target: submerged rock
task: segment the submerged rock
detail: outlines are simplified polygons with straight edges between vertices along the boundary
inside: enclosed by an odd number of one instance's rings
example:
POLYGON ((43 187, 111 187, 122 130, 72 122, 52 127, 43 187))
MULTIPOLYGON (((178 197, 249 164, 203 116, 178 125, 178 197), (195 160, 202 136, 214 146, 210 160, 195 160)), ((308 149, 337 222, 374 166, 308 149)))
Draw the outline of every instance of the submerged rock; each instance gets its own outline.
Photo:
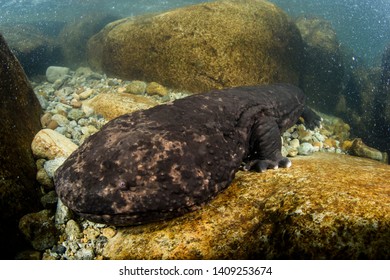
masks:
POLYGON ((362 157, 368 158, 386 163, 388 163, 388 157, 387 153, 383 152, 381 152, 378 150, 374 148, 368 146, 364 143, 363 143, 362 139, 358 138, 353 141, 353 142, 350 148, 350 153, 357 156, 362 157))
POLYGON ((200 210, 169 221, 140 226, 119 228, 114 238, 110 237, 102 255, 108 259, 245 259, 249 258, 270 259, 388 259, 390 254, 390 167, 375 161, 351 156, 326 153, 317 153, 311 156, 294 158, 292 167, 288 169, 270 170, 264 173, 239 172, 233 184, 200 210))
POLYGON ((27 214, 20 219, 19 227, 27 239, 31 244, 35 250, 44 250, 50 248, 56 244, 58 239, 57 234, 57 230, 54 223, 54 217, 49 210, 43 210, 36 213, 27 214))
POLYGON ((136 80, 131 82, 130 83, 126 88, 126 90, 125 92, 133 94, 140 95, 144 94, 146 91, 147 85, 145 82, 136 80))
POLYGON ((52 83, 56 82, 58 79, 62 80, 63 79, 69 74, 70 70, 70 69, 66 67, 54 66, 49 66, 46 71, 46 77, 49 82, 52 83))
POLYGON ((23 243, 18 228, 18 221, 24 214, 39 210, 38 184, 35 179, 36 175, 36 168, 30 145, 35 134, 41 129, 40 122, 41 107, 21 66, 16 58, 10 50, 1 34, 0 35, 0 59, 2 67, 0 69, 0 161, 0 219, 1 223, 0 230, 0 259, 5 258, 13 258, 13 256, 23 243))
POLYGON ((37 133, 32 141, 31 148, 34 154, 38 158, 43 158, 47 159, 52 160, 59 157, 67 157, 74 151, 79 147, 70 140, 61 134, 53 130, 49 129, 42 129, 37 133))
POLYGON ((151 98, 146 98, 148 97, 132 94, 123 93, 121 94, 106 94, 102 93, 87 101, 83 102, 83 108, 92 108, 95 113, 102 115, 105 119, 110 120, 115 118, 121 115, 133 112, 138 110, 142 110, 147 109, 154 106, 159 104, 151 98))
POLYGON ((340 44, 337 38, 336 33, 329 22, 319 18, 311 18, 301 17, 295 22, 301 33, 304 44, 304 66, 302 76, 302 88, 308 97, 308 104, 324 113, 334 113, 334 109, 339 99, 340 92, 342 88, 344 70, 342 60, 342 53, 340 48, 340 44))
POLYGON ((146 88, 146 93, 149 95, 154 96, 152 95, 157 95, 162 97, 167 95, 168 94, 168 90, 163 86, 155 82, 152 82, 148 84, 146 88))
POLYGON ((245 85, 263 84, 283 81, 297 84, 300 76, 301 56, 303 48, 301 37, 298 30, 284 12, 268 1, 256 0, 246 0, 244 1, 218 1, 189 6, 158 14, 127 18, 110 23, 100 32, 91 38, 88 43, 88 58, 91 66, 108 74, 130 80, 137 79, 157 82, 175 89, 193 92, 203 92, 211 89, 245 85))

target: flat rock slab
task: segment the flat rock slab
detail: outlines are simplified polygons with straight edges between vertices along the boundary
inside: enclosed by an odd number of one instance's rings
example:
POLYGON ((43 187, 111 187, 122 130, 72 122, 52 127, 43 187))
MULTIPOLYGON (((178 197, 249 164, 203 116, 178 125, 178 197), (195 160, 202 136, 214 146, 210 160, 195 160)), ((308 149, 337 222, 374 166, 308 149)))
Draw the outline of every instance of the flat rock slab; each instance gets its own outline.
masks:
POLYGON ((157 105, 158 103, 151 98, 146 97, 138 95, 125 93, 119 94, 103 94, 98 95, 91 99, 84 102, 82 106, 87 106, 92 108, 96 114, 101 114, 106 120, 111 120, 124 114, 131 113, 138 110, 144 110, 152 107, 157 105))
POLYGON ((108 259, 240 259, 255 258, 280 259, 390 259, 390 166, 371 160, 344 155, 325 153, 317 153, 311 156, 294 158, 292 167, 288 169, 270 170, 264 173, 239 172, 231 186, 200 210, 169 221, 140 226, 119 228, 117 234, 109 240, 104 250, 104 257, 108 259))

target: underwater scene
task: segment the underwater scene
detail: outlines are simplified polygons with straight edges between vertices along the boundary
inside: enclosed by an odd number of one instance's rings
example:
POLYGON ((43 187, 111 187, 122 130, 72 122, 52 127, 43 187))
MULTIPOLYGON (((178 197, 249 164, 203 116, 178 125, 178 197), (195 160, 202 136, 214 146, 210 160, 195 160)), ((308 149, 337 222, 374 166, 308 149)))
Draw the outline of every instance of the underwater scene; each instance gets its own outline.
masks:
POLYGON ((27 260, 198 259, 390 259, 390 169, 388 156, 390 152, 390 2, 385 0, 228 0, 206 1, 184 0, 153 1, 53 0, 0 0, 0 92, 1 96, 0 177, 0 259, 27 260))

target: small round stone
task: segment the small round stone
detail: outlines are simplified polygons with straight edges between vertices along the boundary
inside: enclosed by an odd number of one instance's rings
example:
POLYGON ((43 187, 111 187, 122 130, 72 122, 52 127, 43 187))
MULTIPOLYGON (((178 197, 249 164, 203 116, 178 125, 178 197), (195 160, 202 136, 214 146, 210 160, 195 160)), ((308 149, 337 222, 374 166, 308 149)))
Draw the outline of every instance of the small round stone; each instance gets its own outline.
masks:
POLYGON ((94 92, 94 90, 92 89, 88 89, 84 91, 79 94, 80 99, 83 100, 89 98, 94 92))
POLYGON ((66 224, 65 230, 65 234, 66 234, 68 240, 74 240, 78 239, 82 236, 80 228, 78 224, 73 220, 69 220, 66 224))
POLYGON ((51 177, 48 174, 44 168, 40 169, 37 172, 36 178, 39 183, 47 190, 52 189, 54 188, 54 184, 51 177))
POLYGON ((52 116, 51 120, 56 121, 58 125, 63 127, 67 125, 68 125, 69 121, 68 118, 63 115, 59 114, 56 114, 52 116))
POLYGON ((72 120, 76 120, 76 121, 84 117, 85 115, 83 111, 79 109, 71 109, 68 114, 68 118, 72 120))
POLYGON ((80 101, 76 99, 72 99, 70 103, 72 107, 77 108, 81 108, 82 104, 82 102, 80 102, 80 101))
POLYGON ((40 120, 41 120, 41 124, 43 128, 47 127, 52 120, 52 114, 49 112, 45 112, 47 113, 43 114, 40 120))
POLYGON ((300 143, 301 142, 297 139, 292 139, 294 140, 291 140, 289 144, 290 144, 291 147, 296 149, 297 148, 299 147, 300 143))
POLYGON ((136 81, 132 81, 128 86, 127 84, 125 92, 134 94, 141 95, 145 93, 147 86, 145 82, 141 81, 134 80, 136 81))
POLYGON ((92 248, 83 248, 79 250, 78 250, 75 255, 75 258, 79 260, 93 260, 95 256, 95 254, 92 248))
POLYGON ((47 209, 52 209, 56 207, 57 202, 58 198, 56 192, 53 190, 49 192, 48 193, 41 197, 41 202, 43 206, 47 209))
POLYGON ((168 90, 163 86, 155 82, 150 82, 146 88, 146 93, 149 95, 157 95, 161 97, 162 97, 168 94, 168 90))
POLYGON ((95 239, 100 235, 100 231, 96 229, 92 228, 88 228, 83 231, 83 232, 86 238, 90 240, 94 240, 95 239))
POLYGON ((108 228, 103 228, 102 233, 102 235, 108 238, 111 238, 115 236, 116 234, 116 230, 110 227, 106 227, 108 228))

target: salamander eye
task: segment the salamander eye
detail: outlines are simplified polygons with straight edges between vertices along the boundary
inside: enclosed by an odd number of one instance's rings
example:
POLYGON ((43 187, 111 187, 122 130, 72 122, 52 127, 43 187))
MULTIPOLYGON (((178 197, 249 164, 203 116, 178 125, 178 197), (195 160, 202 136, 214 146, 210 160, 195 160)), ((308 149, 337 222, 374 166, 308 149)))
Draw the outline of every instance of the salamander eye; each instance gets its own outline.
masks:
POLYGON ((117 183, 117 187, 120 189, 125 189, 127 188, 127 184, 125 180, 119 180, 117 183))

